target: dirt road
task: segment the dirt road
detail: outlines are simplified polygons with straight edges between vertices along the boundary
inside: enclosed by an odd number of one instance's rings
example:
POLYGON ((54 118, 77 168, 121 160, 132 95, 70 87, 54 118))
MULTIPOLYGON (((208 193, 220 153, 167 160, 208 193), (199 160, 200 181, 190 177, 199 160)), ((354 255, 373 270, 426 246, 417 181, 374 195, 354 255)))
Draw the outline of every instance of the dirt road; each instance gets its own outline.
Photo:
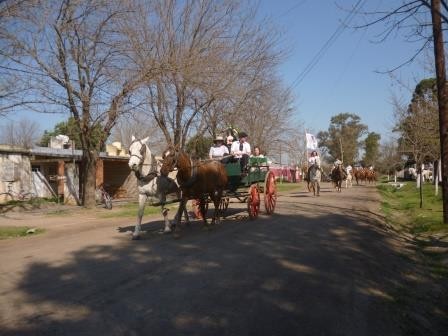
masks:
POLYGON ((0 335, 295 335, 443 335, 448 329, 446 293, 428 273, 415 254, 412 243, 387 230, 379 213, 379 197, 374 187, 357 187, 338 193, 325 184, 320 197, 313 197, 302 189, 279 196, 276 213, 270 217, 262 215, 255 221, 248 221, 242 204, 230 203, 228 219, 208 231, 197 222, 182 230, 178 239, 171 235, 159 235, 156 230, 162 226, 161 217, 145 218, 144 228, 149 231, 141 241, 130 241, 130 234, 135 218, 100 219, 97 212, 77 212, 60 216, 33 214, 15 214, 0 218, 0 225, 25 225, 46 228, 46 233, 32 237, 0 241, 0 335))

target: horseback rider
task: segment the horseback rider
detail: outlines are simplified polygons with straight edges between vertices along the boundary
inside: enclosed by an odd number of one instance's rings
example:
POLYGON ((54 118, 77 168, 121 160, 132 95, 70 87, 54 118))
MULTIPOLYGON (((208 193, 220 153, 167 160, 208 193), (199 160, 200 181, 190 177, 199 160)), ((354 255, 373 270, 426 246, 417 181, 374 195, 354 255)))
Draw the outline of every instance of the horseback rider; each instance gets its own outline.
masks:
MULTIPOLYGON (((317 151, 313 150, 310 155, 309 160, 308 158, 309 167, 316 165, 316 166, 319 170, 321 166, 321 161, 317 151)), ((307 180, 310 181, 310 169, 308 169, 307 176, 307 180)))
POLYGON ((346 170, 347 175, 351 175, 352 173, 353 168, 352 167, 350 164, 348 164, 345 170, 346 170))
MULTIPOLYGON (((340 164, 342 168, 342 161, 338 158, 337 157, 334 163, 330 174, 333 180, 334 174, 335 169, 337 169, 340 164)), ((346 179, 347 175, 346 169, 342 169, 343 177, 343 179, 346 179)))
POLYGON ((321 164, 320 158, 317 152, 318 151, 313 150, 310 155, 310 158, 308 160, 310 166, 316 164, 319 169, 321 164))

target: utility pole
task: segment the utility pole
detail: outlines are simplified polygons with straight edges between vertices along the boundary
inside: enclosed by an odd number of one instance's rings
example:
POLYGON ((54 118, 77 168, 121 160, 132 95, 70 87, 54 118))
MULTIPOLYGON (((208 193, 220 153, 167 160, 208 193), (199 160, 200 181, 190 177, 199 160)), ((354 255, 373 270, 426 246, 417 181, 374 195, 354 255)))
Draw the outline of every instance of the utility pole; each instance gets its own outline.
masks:
POLYGON ((441 152, 442 191, 443 207, 443 222, 448 225, 448 142, 448 137, 447 133, 448 129, 448 107, 446 81, 445 58, 444 49, 443 34, 441 18, 441 5, 440 0, 431 0, 431 12, 433 32, 435 65, 436 69, 437 86, 439 117, 440 148, 441 152))
POLYGON ((339 137, 340 151, 341 157, 341 161, 344 162, 343 157, 343 150, 341 137, 339 137))

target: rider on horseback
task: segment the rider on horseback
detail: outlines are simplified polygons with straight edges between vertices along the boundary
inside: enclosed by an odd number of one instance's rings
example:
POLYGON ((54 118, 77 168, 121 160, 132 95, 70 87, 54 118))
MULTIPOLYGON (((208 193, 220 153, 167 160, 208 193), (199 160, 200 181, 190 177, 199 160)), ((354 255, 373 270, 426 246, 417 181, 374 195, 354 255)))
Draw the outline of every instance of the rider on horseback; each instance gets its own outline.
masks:
MULTIPOLYGON (((333 180, 334 178, 334 174, 333 174, 336 168, 340 165, 342 166, 342 161, 338 158, 337 157, 333 165, 330 175, 332 178, 333 180)), ((344 180, 346 179, 347 175, 347 173, 345 169, 342 169, 343 176, 344 180)))
MULTIPOLYGON (((317 152, 318 151, 313 150, 310 155, 309 160, 308 158, 309 167, 311 167, 312 165, 316 165, 320 170, 321 163, 320 158, 317 152)), ((307 176, 307 181, 310 181, 310 169, 308 169, 307 176)))

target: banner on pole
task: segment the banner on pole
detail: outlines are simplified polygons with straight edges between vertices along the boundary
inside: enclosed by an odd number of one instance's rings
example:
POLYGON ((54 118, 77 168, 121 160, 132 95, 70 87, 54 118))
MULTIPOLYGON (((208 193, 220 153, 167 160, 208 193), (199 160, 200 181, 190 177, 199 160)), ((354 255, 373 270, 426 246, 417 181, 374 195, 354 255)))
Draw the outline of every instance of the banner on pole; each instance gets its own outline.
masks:
POLYGON ((317 140, 313 134, 307 133, 306 134, 306 146, 308 150, 317 150, 318 148, 318 144, 317 140))

